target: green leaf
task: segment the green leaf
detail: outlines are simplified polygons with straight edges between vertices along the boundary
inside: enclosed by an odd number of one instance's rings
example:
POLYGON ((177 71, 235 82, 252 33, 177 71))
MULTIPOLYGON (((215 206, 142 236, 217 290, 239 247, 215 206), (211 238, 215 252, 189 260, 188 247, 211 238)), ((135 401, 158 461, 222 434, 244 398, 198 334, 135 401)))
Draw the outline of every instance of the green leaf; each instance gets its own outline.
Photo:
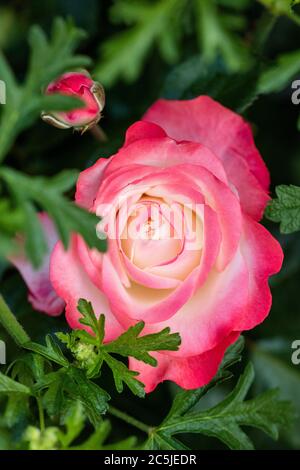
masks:
POLYGON ((273 340, 265 340, 254 344, 251 348, 251 358, 254 364, 256 377, 255 384, 256 393, 267 388, 280 388, 280 392, 283 399, 288 400, 292 403, 296 413, 296 418, 293 425, 284 429, 284 436, 295 449, 299 448, 300 444, 300 404, 299 400, 300 392, 300 375, 299 366, 292 364, 290 354, 285 358, 281 356, 281 351, 285 354, 292 351, 290 342, 281 340, 278 343, 273 340))
POLYGON ((31 28, 29 35, 29 41, 31 48, 31 57, 30 64, 26 81, 26 88, 42 87, 66 70, 78 67, 85 67, 90 65, 91 61, 89 57, 74 55, 74 52, 80 42, 85 36, 84 31, 76 28, 70 20, 66 21, 60 18, 56 18, 53 23, 50 40, 48 40, 44 32, 39 26, 35 25, 31 28))
POLYGON ((187 2, 180 0, 161 0, 154 2, 149 2, 143 1, 133 2, 129 0, 125 0, 122 2, 116 2, 110 11, 115 21, 135 24, 131 28, 114 36, 102 44, 99 63, 94 72, 101 82, 110 87, 121 75, 126 81, 132 81, 136 79, 144 63, 147 54, 156 41, 160 48, 160 52, 167 61, 173 61, 177 56, 177 37, 176 32, 179 28, 181 17, 181 13, 184 9, 187 2))
POLYGON ((63 105, 68 109, 77 108, 81 105, 78 101, 68 97, 43 97, 42 89, 63 72, 79 67, 87 67, 92 63, 89 57, 73 54, 84 35, 83 31, 76 28, 71 22, 60 19, 56 19, 53 24, 51 36, 49 40, 39 26, 32 26, 29 35, 29 41, 31 49, 30 62, 27 74, 23 84, 18 84, 10 67, 4 56, 0 52, 0 77, 6 82, 7 96, 7 102, 2 111, 0 122, 0 162, 5 158, 18 134, 31 125, 40 115, 41 111, 49 107, 53 109, 62 109, 63 105))
POLYGON ((84 299, 79 299, 77 308, 79 312, 83 315, 83 318, 80 318, 79 322, 84 325, 90 327, 95 334, 98 339, 99 346, 101 346, 104 338, 105 332, 105 317, 102 313, 98 320, 96 316, 91 303, 84 299))
POLYGON ((57 94, 51 95, 45 95, 40 97, 35 100, 32 100, 27 109, 27 112, 30 113, 36 112, 37 109, 39 113, 42 108, 43 112, 63 111, 64 112, 84 107, 83 101, 77 98, 69 96, 57 94))
POLYGON ((144 384, 137 380, 138 372, 132 371, 122 362, 111 356, 111 354, 118 354, 126 357, 130 356, 153 366, 157 365, 157 360, 148 353, 152 351, 177 350, 180 344, 180 337, 178 333, 170 333, 170 329, 166 328, 158 333, 141 336, 140 335, 144 327, 144 322, 139 322, 122 334, 115 340, 106 344, 103 344, 105 333, 105 317, 103 314, 97 319, 91 303, 84 299, 80 299, 77 306, 78 310, 83 316, 79 321, 84 325, 90 328, 95 337, 91 336, 86 332, 77 329, 68 335, 59 334, 59 338, 63 341, 72 352, 79 363, 80 367, 86 370, 88 379, 99 376, 103 361, 109 366, 112 371, 116 388, 120 394, 123 390, 123 384, 125 383, 133 393, 140 397, 145 395, 144 388, 144 384))
POLYGON ((23 394, 27 395, 31 395, 31 391, 30 388, 20 383, 15 381, 9 377, 5 375, 0 372, 0 393, 8 394, 15 393, 23 394))
POLYGON ((10 428, 16 425, 27 417, 29 413, 29 396, 22 393, 14 393, 9 396, 5 409, 4 416, 4 420, 8 428, 10 428))
POLYGON ((300 72, 300 49, 294 51, 282 54, 276 60, 274 64, 268 68, 261 74, 258 85, 258 92, 263 94, 267 93, 276 92, 280 91, 291 84, 292 79, 300 72))
POLYGON ((203 51, 203 55, 207 62, 213 62, 220 53, 230 71, 240 71, 248 69, 252 65, 252 60, 247 47, 238 36, 234 34, 229 30, 224 22, 224 17, 217 7, 215 3, 209 0, 195 0, 195 6, 199 41, 203 51))
POLYGON ((44 357, 64 367, 68 367, 69 363, 63 354, 59 346, 50 335, 46 335, 46 346, 36 343, 30 341, 24 344, 23 347, 43 356, 44 357))
POLYGON ((19 205, 23 209, 25 222, 23 228, 25 236, 25 251, 30 257, 33 266, 37 268, 41 265, 46 254, 48 249, 43 230, 39 219, 36 211, 32 203, 25 200, 19 205))
POLYGON ((10 201, 6 198, 2 198, 0 201, 0 225, 1 231, 4 231, 10 234, 15 234, 22 226, 24 222, 22 211, 18 207, 13 207, 10 201))
POLYGON ((0 49, 0 75, 1 79, 5 82, 6 88, 7 102, 15 103, 16 100, 18 96, 18 87, 12 70, 2 51, 0 49))
POLYGON ((248 437, 241 428, 241 426, 250 426, 258 428, 276 440, 278 436, 278 429, 280 425, 287 425, 291 417, 291 408, 289 403, 278 400, 278 390, 270 390, 248 401, 244 401, 254 378, 254 371, 252 365, 249 363, 233 391, 220 403, 208 410, 202 411, 189 411, 196 401, 192 400, 185 406, 184 400, 180 397, 172 408, 171 411, 161 425, 153 432, 151 445, 159 445, 159 438, 164 440, 166 436, 173 438, 174 435, 185 433, 198 433, 217 438, 222 441, 231 449, 253 449, 252 443, 248 437))
POLYGON ((272 200, 268 205, 265 211, 265 216, 271 221, 280 223, 280 231, 283 233, 291 233, 300 230, 300 187, 291 185, 281 185, 276 187, 275 191, 278 198, 272 200))
POLYGON ((158 433, 153 433, 145 443, 144 442, 143 448, 146 450, 191 450, 181 442, 177 440, 177 439, 170 436, 166 435, 162 432, 158 433))
POLYGON ((143 336, 139 336, 145 325, 142 321, 131 327, 124 333, 115 340, 105 345, 105 349, 110 353, 116 353, 126 357, 131 356, 152 366, 157 366, 157 362, 155 358, 150 355, 148 351, 157 351, 170 350, 174 351, 178 350, 181 342, 180 335, 177 333, 170 334, 170 328, 166 328, 158 333, 143 336))
POLYGON ((100 423, 99 424, 95 430, 95 432, 90 435, 88 439, 81 444, 81 445, 74 446, 69 450, 102 450, 104 441, 106 440, 110 433, 111 429, 111 425, 109 421, 105 420, 100 423))
POLYGON ((47 247, 41 225, 36 214, 35 204, 39 205, 52 217, 57 229, 59 235, 66 249, 70 241, 71 233, 80 233, 88 245, 102 251, 106 250, 106 242, 97 231, 97 225, 100 220, 94 213, 88 212, 74 203, 66 199, 62 193, 72 187, 76 178, 77 170, 66 170, 60 174, 52 178, 38 177, 30 177, 16 171, 11 168, 5 167, 0 168, 0 176, 5 181, 24 214, 26 241, 25 245, 26 253, 35 267, 39 266, 46 251, 47 247))
POLYGON ((103 351, 103 358, 112 371, 116 388, 120 394, 123 390, 123 383, 125 383, 133 393, 139 397, 143 398, 145 395, 144 387, 145 387, 143 383, 135 378, 140 374, 138 372, 130 370, 126 367, 127 366, 103 351))
POLYGON ((42 403, 50 417, 54 417, 56 418, 62 414, 66 406, 66 390, 67 384, 70 380, 64 368, 59 370, 48 374, 44 376, 43 380, 38 381, 35 387, 37 390, 41 390, 46 389, 45 394, 44 392, 42 403))
POLYGON ((186 413, 197 404, 199 400, 213 388, 226 380, 230 379, 233 375, 227 369, 241 360, 241 356, 244 346, 244 339, 241 335, 237 341, 228 348, 217 373, 213 379, 206 385, 195 390, 183 390, 177 393, 171 407, 168 415, 166 419, 176 416, 182 415, 186 413))
POLYGON ((88 380, 87 379, 84 372, 74 367, 68 368, 68 374, 72 381, 72 383, 68 384, 66 389, 70 395, 79 400, 82 404, 86 413, 92 424, 96 427, 102 419, 101 415, 107 411, 108 407, 108 401, 110 397, 106 391, 105 391, 96 384, 88 380))
POLYGON ((67 448, 80 434, 84 428, 85 422, 85 417, 83 405, 79 400, 74 402, 70 403, 66 410, 62 420, 62 424, 66 426, 66 432, 60 434, 60 440, 62 444, 63 448, 67 448))

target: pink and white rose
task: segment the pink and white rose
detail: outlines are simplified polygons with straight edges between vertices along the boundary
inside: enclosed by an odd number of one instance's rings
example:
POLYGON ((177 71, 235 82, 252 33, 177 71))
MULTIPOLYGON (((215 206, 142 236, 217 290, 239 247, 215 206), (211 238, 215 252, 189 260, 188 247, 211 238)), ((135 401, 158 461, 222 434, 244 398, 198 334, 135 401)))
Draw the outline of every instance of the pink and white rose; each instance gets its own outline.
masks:
POLYGON ((131 325, 142 319, 146 322, 145 333, 157 332, 167 326, 181 335, 182 343, 179 351, 154 353, 159 365, 155 368, 130 358, 130 368, 140 372, 140 380, 146 384, 146 391, 151 392, 162 380, 171 380, 188 390, 207 384, 215 374, 227 347, 236 340, 242 331, 251 329, 265 319, 271 307, 271 297, 268 281, 269 276, 280 270, 283 256, 280 245, 259 222, 268 200, 269 173, 254 143, 250 126, 237 115, 205 95, 189 101, 157 101, 148 111, 142 120, 128 128, 124 145, 117 154, 108 159, 100 159, 90 168, 82 172, 78 180, 76 196, 76 203, 104 217, 98 229, 106 230, 109 250, 105 255, 88 248, 80 236, 74 235, 69 250, 65 252, 61 243, 57 244, 51 259, 51 281, 57 293, 66 303, 66 318, 72 328, 82 328, 76 303, 81 296, 91 301, 97 313, 105 313, 107 329, 105 341, 111 341, 131 325))
POLYGON ((123 147, 109 159, 100 159, 91 167, 81 173, 77 184, 76 203, 103 217, 98 229, 106 232, 108 239, 108 252, 104 254, 88 248, 80 236, 75 234, 67 252, 58 241, 51 257, 50 268, 51 282, 58 296, 66 302, 66 318, 71 328, 83 328, 77 308, 78 298, 85 298, 92 302, 97 314, 104 313, 106 317, 106 341, 111 341, 131 325, 142 319, 146 325, 144 333, 158 332, 167 326, 181 335, 182 343, 179 350, 154 353, 159 365, 155 368, 133 359, 129 363, 130 368, 140 372, 139 379, 145 383, 147 392, 152 391, 163 380, 172 380, 185 389, 197 388, 209 382, 216 373, 226 348, 236 340, 242 331, 251 329, 263 321, 270 311, 271 299, 268 278, 280 270, 283 257, 280 245, 259 222, 269 197, 269 173, 254 143, 250 126, 238 115, 206 96, 187 101, 173 101, 159 100, 150 108, 143 118, 128 129, 123 147))

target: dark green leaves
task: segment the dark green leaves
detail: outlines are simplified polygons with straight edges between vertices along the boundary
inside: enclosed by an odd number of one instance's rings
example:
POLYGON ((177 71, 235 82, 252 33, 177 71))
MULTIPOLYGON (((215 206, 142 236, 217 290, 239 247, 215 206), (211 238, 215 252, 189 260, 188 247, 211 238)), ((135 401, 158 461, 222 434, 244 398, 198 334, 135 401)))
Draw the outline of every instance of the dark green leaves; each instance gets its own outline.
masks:
MULTIPOLYGON (((29 35, 29 41, 31 48, 30 63, 26 77, 22 84, 18 83, 5 57, 0 52, 0 78, 6 82, 7 98, 5 106, 1 106, 0 127, 0 162, 5 158, 18 134, 31 125, 40 115, 41 111, 65 111, 77 108, 83 105, 81 101, 72 97, 55 95, 46 97, 43 93, 43 88, 55 78, 65 71, 69 71, 77 67, 88 66, 91 62, 88 57, 74 54, 75 49, 84 35, 83 31, 76 28, 71 22, 60 19, 55 19, 50 39, 49 40, 39 26, 33 26, 29 35)), ((1 251, 6 255, 14 249, 13 238, 16 232, 25 232, 25 251, 35 268, 39 266, 47 250, 47 244, 36 211, 36 206, 48 212, 54 221, 59 235, 65 247, 69 244, 70 236, 72 232, 81 234, 89 246, 95 247, 102 251, 105 247, 105 242, 97 237, 96 224, 100 221, 95 215, 84 210, 63 197, 63 193, 73 187, 78 175, 78 171, 67 171, 53 178, 35 178, 27 176, 7 168, 2 168, 0 177, 5 180, 14 198, 14 204, 0 198, 0 226, 1 232, 0 239, 1 251), (7 223, 7 209, 12 206, 10 216, 11 224, 7 223)))
POLYGON ((22 214, 23 226, 25 233, 25 247, 26 253, 29 258, 36 267, 40 265, 47 250, 47 246, 45 238, 36 210, 36 204, 47 212, 52 218, 56 226, 59 235, 66 249, 72 233, 78 233, 82 235, 86 242, 91 247, 96 247, 99 251, 104 251, 106 247, 106 242, 97 236, 96 226, 100 219, 94 214, 86 211, 64 197, 63 193, 73 187, 79 173, 75 170, 66 170, 52 178, 38 177, 29 177, 16 171, 3 166, 0 170, 0 176, 6 183, 11 193, 15 199, 18 207, 22 214))
POLYGON ((87 56, 74 55, 74 51, 81 40, 84 36, 84 32, 78 29, 70 22, 66 22, 61 19, 55 19, 49 40, 39 26, 33 26, 29 35, 29 41, 31 48, 30 64, 27 75, 23 84, 18 84, 10 67, 4 56, 0 53, 0 77, 6 82, 7 96, 7 103, 3 108, 0 123, 0 162, 4 159, 17 135, 35 121, 39 116, 41 111, 50 110, 72 109, 80 106, 80 102, 71 97, 44 97, 41 90, 52 80, 65 71, 71 70, 77 67, 85 67, 90 65, 90 60, 87 56))
POLYGON ((244 373, 240 378, 235 388, 226 399, 216 406, 209 410, 202 412, 191 412, 180 416, 171 415, 167 421, 160 426, 159 430, 166 434, 193 433, 200 433, 218 438, 222 441, 229 447, 233 449, 252 449, 253 446, 250 440, 240 427, 242 425, 257 427, 268 434, 275 440, 278 436, 278 425, 287 424, 290 413, 289 404, 278 400, 278 390, 269 391, 251 400, 244 402, 244 400, 254 379, 254 374, 253 367, 249 364, 244 373))
POLYGON ((187 4, 186 0, 160 0, 157 2, 142 1, 136 2, 125 0, 122 2, 118 2, 111 8, 111 14, 115 21, 122 22, 133 25, 130 29, 120 33, 104 42, 101 48, 102 56, 95 71, 96 76, 98 76, 100 81, 106 85, 111 85, 121 76, 128 81, 132 81, 137 78, 147 54, 155 42, 159 45, 161 54, 167 61, 172 62, 177 55, 178 50, 177 45, 178 29, 180 26, 180 13, 187 4))
POLYGON ((230 373, 225 369, 240 359, 242 343, 239 341, 228 350, 217 376, 207 386, 191 391, 183 391, 178 393, 167 416, 161 425, 155 429, 144 446, 147 449, 185 449, 184 445, 175 438, 176 434, 197 433, 217 438, 223 442, 232 449, 253 449, 252 443, 241 427, 245 425, 258 428, 266 433, 274 439, 277 439, 279 426, 288 424, 291 417, 291 409, 289 403, 280 401, 278 397, 278 390, 273 390, 266 392, 251 400, 244 401, 254 378, 254 371, 251 363, 247 366, 234 389, 222 402, 210 409, 203 411, 193 411, 194 407, 205 394, 214 386, 230 377, 230 373))
POLYGON ((120 77, 128 81, 136 80, 150 51, 153 46, 157 46, 162 57, 166 62, 171 63, 177 62, 181 52, 181 39, 189 29, 196 30, 198 38, 199 52, 201 51, 206 63, 213 62, 217 57, 221 56, 230 71, 246 70, 252 62, 250 49, 239 33, 247 26, 247 18, 243 11, 247 6, 247 2, 239 3, 240 8, 236 8, 237 2, 220 6, 209 0, 158 0, 154 2, 142 0, 135 2, 124 0, 113 5, 110 11, 111 17, 115 22, 129 24, 128 28, 105 41, 101 48, 102 55, 94 72, 105 85, 110 86, 120 77), (189 18, 187 26, 183 18, 189 18))
POLYGON ((95 427, 102 419, 101 415, 107 411, 108 405, 108 401, 110 397, 106 391, 105 391, 95 383, 86 379, 84 372, 72 366, 68 371, 68 376, 71 380, 67 384, 66 391, 74 398, 79 400, 83 404, 86 414, 91 422, 95 427))
POLYGON ((177 393, 173 402, 172 406, 166 419, 170 416, 178 416, 187 412, 196 405, 199 400, 214 387, 218 385, 226 380, 230 379, 233 375, 228 369, 233 365, 241 360, 241 355, 244 345, 244 338, 241 336, 235 343, 228 348, 221 365, 215 377, 206 385, 195 390, 185 391, 184 390, 177 393))
POLYGON ((241 16, 237 16, 233 13, 227 16, 220 11, 216 5, 216 3, 209 0, 194 0, 199 41, 203 52, 203 56, 207 62, 212 62, 220 54, 231 71, 245 70, 252 64, 251 56, 245 42, 237 35, 232 31, 245 28, 245 18, 241 16))
POLYGON ((280 223, 280 231, 283 233, 291 233, 300 230, 300 187, 294 186, 281 185, 276 187, 275 191, 276 191, 277 198, 272 200, 268 205, 265 211, 265 215, 269 220, 280 223))
POLYGON ((39 354, 44 357, 62 366, 68 367, 69 363, 68 360, 64 356, 59 346, 50 335, 46 335, 46 346, 37 343, 31 342, 25 343, 23 346, 27 349, 39 354))
POLYGON ((139 322, 130 328, 115 340, 107 344, 103 344, 105 333, 105 317, 102 313, 97 319, 91 303, 81 298, 78 303, 78 311, 83 315, 79 322, 90 328, 93 334, 89 335, 86 331, 74 330, 70 335, 62 334, 58 334, 59 339, 66 344, 75 356, 78 362, 87 372, 87 376, 91 378, 99 375, 103 362, 105 362, 112 371, 117 391, 122 392, 124 383, 128 386, 132 392, 140 397, 144 396, 144 385, 137 379, 138 373, 134 371, 129 370, 125 364, 111 355, 117 354, 127 358, 133 357, 154 367, 157 365, 157 360, 148 353, 152 351, 177 350, 180 344, 180 337, 178 333, 171 334, 168 327, 158 333, 140 336, 145 325, 143 322, 139 322))
POLYGON ((101 420, 97 425, 94 431, 86 438, 85 427, 86 416, 84 408, 81 402, 77 400, 76 401, 68 402, 62 415, 60 428, 52 426, 47 428, 42 434, 39 429, 31 426, 27 430, 25 434, 25 441, 30 450, 43 450, 46 448, 50 450, 89 450, 120 449, 124 450, 131 449, 136 445, 136 438, 132 436, 124 440, 116 442, 112 444, 105 444, 108 438, 112 429, 110 422, 107 420, 101 420))

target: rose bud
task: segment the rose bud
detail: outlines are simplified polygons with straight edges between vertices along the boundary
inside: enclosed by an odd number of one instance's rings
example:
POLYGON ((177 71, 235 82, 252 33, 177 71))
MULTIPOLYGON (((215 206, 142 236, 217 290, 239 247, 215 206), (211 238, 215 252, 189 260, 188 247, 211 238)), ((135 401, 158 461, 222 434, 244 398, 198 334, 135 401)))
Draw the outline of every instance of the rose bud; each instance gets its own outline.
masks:
POLYGON ((85 104, 84 107, 65 112, 42 112, 41 116, 44 121, 58 128, 63 129, 73 128, 80 131, 84 131, 93 126, 100 120, 102 111, 105 104, 105 93, 101 84, 92 80, 90 76, 87 72, 68 72, 49 84, 45 92, 48 95, 57 93, 62 95, 75 97, 82 100, 85 104))

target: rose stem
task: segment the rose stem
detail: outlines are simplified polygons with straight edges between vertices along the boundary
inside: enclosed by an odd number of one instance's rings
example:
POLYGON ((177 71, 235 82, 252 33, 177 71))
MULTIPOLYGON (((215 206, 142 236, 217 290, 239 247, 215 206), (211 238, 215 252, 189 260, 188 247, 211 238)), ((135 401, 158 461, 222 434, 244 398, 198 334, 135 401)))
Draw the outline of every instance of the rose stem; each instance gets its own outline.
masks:
POLYGON ((2 295, 0 295, 0 322, 5 329, 10 335, 14 340, 18 346, 23 346, 25 343, 30 341, 30 338, 25 331, 9 308, 4 299, 2 295))
POLYGON ((102 128, 98 125, 96 124, 89 129, 95 138, 97 140, 102 143, 109 141, 108 140, 108 138, 106 134, 102 128))
POLYGON ((109 406, 108 413, 120 419, 133 426, 149 435, 151 433, 152 429, 151 427, 143 423, 132 417, 112 406, 109 406))

